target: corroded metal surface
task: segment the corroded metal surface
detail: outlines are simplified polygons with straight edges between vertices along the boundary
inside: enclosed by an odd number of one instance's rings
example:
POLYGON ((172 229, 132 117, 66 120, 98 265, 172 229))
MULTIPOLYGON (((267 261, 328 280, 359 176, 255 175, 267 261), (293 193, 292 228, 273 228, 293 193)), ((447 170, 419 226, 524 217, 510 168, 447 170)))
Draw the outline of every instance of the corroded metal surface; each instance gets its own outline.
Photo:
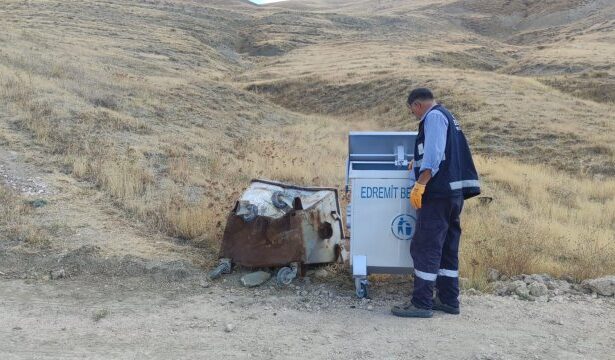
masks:
POLYGON ((324 188, 303 188, 265 181, 254 180, 228 216, 220 253, 220 258, 230 258, 236 264, 253 267, 285 266, 291 263, 309 264, 335 262, 341 252, 339 248, 344 235, 336 190, 324 188), (274 196, 280 190, 291 196, 293 206, 282 209, 270 202, 278 197, 274 196), (258 204, 258 214, 257 218, 247 217, 243 211, 247 204, 258 204))
POLYGON ((228 218, 221 249, 221 257, 230 258, 236 263, 244 266, 257 267, 286 265, 291 262, 304 262, 305 256, 305 250, 303 244, 303 234, 301 226, 301 218, 290 213, 280 218, 276 219, 260 216, 248 223, 241 217, 231 213, 228 218))

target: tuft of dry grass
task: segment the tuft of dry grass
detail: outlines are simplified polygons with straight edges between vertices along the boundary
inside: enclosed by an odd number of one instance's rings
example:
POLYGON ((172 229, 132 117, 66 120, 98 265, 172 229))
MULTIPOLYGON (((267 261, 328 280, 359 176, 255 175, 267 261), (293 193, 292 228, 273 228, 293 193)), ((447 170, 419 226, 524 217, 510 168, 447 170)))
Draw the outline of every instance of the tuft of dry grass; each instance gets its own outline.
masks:
POLYGON ((169 174, 170 178, 177 182, 184 184, 187 183, 190 178, 191 174, 191 170, 190 165, 188 159, 184 156, 176 158, 169 158, 169 174))
POLYGON ((12 192, 3 185, 0 184, 0 236, 6 243, 18 246, 18 245, 23 244, 34 247, 46 247, 50 245, 50 240, 45 231, 41 228, 34 225, 29 217, 31 207, 24 202, 24 200, 12 192))
POLYGON ((196 205, 191 205, 181 202, 169 202, 163 211, 165 223, 168 228, 167 232, 177 237, 185 239, 196 239, 200 237, 212 238, 213 233, 216 229, 216 223, 219 221, 216 213, 209 204, 204 202, 196 205))

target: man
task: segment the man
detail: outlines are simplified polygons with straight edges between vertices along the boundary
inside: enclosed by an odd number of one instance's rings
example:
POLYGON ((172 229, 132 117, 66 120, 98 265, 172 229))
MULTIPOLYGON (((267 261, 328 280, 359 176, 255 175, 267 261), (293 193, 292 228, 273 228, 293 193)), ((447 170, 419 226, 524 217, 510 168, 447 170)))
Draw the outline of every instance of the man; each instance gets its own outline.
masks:
POLYGON ((444 106, 437 104, 431 91, 425 88, 418 88, 411 91, 407 100, 407 105, 412 114, 420 120, 414 151, 414 159, 410 166, 412 179, 416 179, 410 198, 412 206, 417 209, 416 229, 411 245, 411 255, 413 259, 415 272, 414 288, 411 301, 391 308, 394 315, 405 317, 433 317, 433 309, 452 314, 459 314, 458 252, 461 232, 459 217, 463 206, 463 200, 480 194, 480 186, 477 174, 466 139, 457 120, 444 106), (437 290, 437 299, 433 299, 434 284, 437 290))

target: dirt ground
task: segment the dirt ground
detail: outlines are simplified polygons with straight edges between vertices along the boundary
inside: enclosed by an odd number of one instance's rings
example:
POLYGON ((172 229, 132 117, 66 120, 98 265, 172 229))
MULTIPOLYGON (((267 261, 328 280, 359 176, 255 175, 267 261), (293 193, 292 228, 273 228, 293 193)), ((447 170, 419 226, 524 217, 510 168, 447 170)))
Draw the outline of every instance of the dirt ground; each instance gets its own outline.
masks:
POLYGON ((152 281, 141 278, 100 278, 48 281, 0 279, 0 351, 2 359, 124 359, 133 358, 166 359, 174 358, 259 359, 311 358, 330 359, 612 359, 615 340, 615 299, 584 296, 548 302, 530 302, 489 295, 462 295, 462 315, 456 316, 438 313, 431 319, 404 319, 391 316, 388 308, 406 297, 407 283, 397 284, 401 292, 389 297, 379 293, 370 301, 354 299, 350 290, 338 289, 328 290, 324 284, 308 284, 298 279, 296 287, 278 289, 270 285, 250 290, 236 286, 237 276, 212 284, 206 284, 198 276, 174 283, 152 281))

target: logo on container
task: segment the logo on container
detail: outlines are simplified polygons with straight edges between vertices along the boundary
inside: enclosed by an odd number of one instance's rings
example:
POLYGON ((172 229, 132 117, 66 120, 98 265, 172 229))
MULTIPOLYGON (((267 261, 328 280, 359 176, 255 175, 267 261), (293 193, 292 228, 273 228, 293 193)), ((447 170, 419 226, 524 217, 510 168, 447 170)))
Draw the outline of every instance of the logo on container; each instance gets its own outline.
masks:
POLYGON ((402 214, 395 217, 392 222, 391 226, 391 230, 394 236, 400 240, 410 240, 414 232, 414 227, 416 220, 413 216, 406 214, 402 214))

